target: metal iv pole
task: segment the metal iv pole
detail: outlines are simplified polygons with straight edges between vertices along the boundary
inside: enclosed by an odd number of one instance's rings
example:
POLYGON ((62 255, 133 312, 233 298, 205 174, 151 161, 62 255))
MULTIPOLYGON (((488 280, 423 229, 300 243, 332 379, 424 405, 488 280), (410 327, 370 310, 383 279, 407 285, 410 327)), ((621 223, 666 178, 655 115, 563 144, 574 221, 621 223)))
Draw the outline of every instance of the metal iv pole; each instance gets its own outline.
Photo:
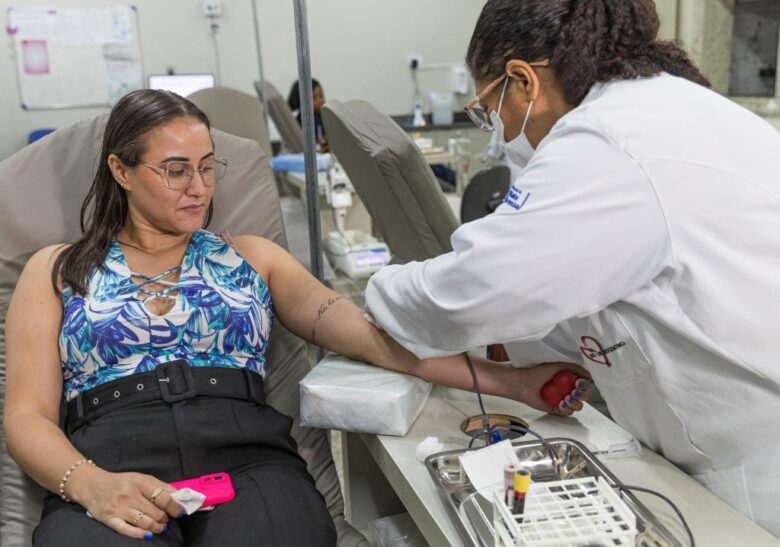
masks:
POLYGON ((295 0, 294 9, 299 80, 300 100, 300 108, 303 136, 308 221, 311 264, 311 273, 324 282, 324 271, 320 219, 318 178, 316 160, 315 134, 311 67, 306 4, 306 0, 295 0))
POLYGON ((259 25, 257 17, 258 15, 256 0, 251 0, 252 12, 253 16, 254 32, 256 52, 260 81, 260 87, 263 92, 260 97, 263 107, 263 112, 266 128, 268 131, 268 110, 267 95, 265 92, 265 79, 264 68, 262 58, 260 36, 259 25))

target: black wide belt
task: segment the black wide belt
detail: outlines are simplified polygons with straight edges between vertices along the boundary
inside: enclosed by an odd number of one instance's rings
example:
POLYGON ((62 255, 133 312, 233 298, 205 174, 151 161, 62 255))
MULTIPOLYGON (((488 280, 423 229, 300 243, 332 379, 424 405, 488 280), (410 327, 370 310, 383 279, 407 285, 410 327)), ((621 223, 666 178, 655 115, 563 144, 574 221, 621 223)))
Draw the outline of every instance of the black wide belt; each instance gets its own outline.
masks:
POLYGON ((253 401, 264 405, 265 399, 262 376, 245 368, 237 369, 218 367, 189 367, 187 360, 178 360, 159 365, 151 372, 136 374, 110 382, 79 394, 67 404, 66 431, 70 434, 90 421, 121 408, 131 405, 159 399, 171 403, 199 396, 222 397, 253 401))

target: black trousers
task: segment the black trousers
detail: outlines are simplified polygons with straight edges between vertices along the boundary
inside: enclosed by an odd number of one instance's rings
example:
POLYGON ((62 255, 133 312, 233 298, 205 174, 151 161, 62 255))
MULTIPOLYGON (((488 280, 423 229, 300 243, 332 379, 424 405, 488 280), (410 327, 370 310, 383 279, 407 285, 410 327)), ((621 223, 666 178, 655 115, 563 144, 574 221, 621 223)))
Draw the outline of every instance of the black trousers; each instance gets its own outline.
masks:
POLYGON ((148 541, 128 538, 88 517, 84 508, 75 503, 66 503, 52 493, 45 498, 41 521, 33 534, 33 545, 43 547, 69 547, 157 545, 181 547, 332 546, 336 544, 335 528, 324 501, 298 452, 290 434, 291 420, 268 406, 246 401, 213 397, 197 397, 171 404, 158 400, 123 408, 101 417, 74 431, 70 441, 99 467, 114 472, 132 471, 153 475, 166 483, 216 472, 229 472, 236 492, 234 500, 208 511, 170 520, 168 531, 148 541))

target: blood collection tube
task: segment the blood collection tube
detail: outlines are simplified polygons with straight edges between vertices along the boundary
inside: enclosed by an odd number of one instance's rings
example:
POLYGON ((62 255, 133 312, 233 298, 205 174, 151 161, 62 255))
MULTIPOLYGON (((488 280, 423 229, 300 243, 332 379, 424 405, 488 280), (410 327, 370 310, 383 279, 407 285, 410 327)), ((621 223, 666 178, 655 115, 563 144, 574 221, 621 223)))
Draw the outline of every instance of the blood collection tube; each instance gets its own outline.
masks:
POLYGON ((507 463, 504 468, 504 480, 505 502, 510 508, 513 506, 514 494, 513 486, 514 484, 514 476, 518 468, 517 464, 507 463))
POLYGON ((531 473, 524 469, 519 469, 514 473, 513 488, 514 499, 513 497, 512 513, 515 514, 518 522, 522 523, 523 518, 522 517, 524 511, 526 494, 530 488, 531 480, 531 473))

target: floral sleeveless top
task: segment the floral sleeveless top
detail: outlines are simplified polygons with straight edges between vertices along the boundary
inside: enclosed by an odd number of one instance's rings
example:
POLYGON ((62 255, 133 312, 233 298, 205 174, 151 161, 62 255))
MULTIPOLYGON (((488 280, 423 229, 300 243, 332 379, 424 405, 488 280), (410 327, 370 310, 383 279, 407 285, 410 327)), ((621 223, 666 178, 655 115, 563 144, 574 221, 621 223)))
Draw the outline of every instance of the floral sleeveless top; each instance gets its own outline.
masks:
POLYGON ((83 297, 75 294, 68 285, 63 288, 63 322, 59 338, 59 345, 64 381, 64 397, 68 401, 82 392, 113 380, 152 370, 159 364, 185 358, 191 366, 214 366, 246 369, 265 375, 265 354, 274 316, 270 293, 262 278, 234 249, 215 234, 201 230, 192 235, 182 262, 179 280, 162 292, 179 292, 167 297, 174 300, 173 308, 162 316, 147 310, 143 300, 153 294, 144 289, 145 284, 154 282, 170 272, 151 278, 132 273, 117 242, 113 241, 102 267, 93 269, 87 280, 88 294, 83 297), (137 284, 132 276, 148 280, 137 284))

